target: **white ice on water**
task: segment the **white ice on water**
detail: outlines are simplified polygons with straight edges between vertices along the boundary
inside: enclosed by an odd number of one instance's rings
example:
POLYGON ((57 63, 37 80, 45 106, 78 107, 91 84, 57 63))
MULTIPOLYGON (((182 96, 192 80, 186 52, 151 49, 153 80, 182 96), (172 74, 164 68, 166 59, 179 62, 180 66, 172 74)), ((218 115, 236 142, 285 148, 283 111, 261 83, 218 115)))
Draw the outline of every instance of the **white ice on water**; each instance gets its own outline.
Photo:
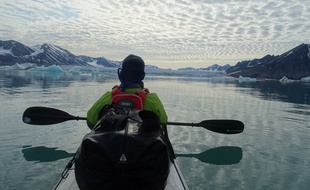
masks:
POLYGON ((40 71, 55 72, 64 72, 64 71, 60 66, 54 65, 50 65, 52 66, 46 66, 48 67, 42 66, 35 67, 35 70, 40 71))
POLYGON ((7 67, 7 69, 12 70, 25 70, 30 69, 36 67, 36 65, 31 63, 27 63, 19 64, 17 63, 11 66, 7 67))
POLYGON ((256 78, 244 77, 240 75, 238 79, 239 79, 239 82, 256 82, 256 78))
MULTIPOLYGON (((21 64, 17 63, 11 66, 1 66, 0 69, 3 70, 27 70, 36 72, 37 71, 41 72, 41 71, 53 73, 63 73, 80 74, 84 73, 85 74, 98 75, 103 72, 117 72, 117 68, 106 67, 76 66, 65 65, 61 66, 56 65, 46 66, 38 66, 32 63, 23 63, 21 64)), ((201 77, 214 78, 231 79, 232 77, 227 76, 224 72, 201 71, 184 71, 180 70, 162 69, 156 69, 146 68, 147 75, 171 76, 186 77, 201 77)), ((283 78, 278 81, 283 83, 287 83, 299 81, 304 82, 310 82, 310 76, 302 78, 301 80, 291 80, 284 76, 283 78)), ((244 77, 240 75, 238 79, 240 83, 241 82, 256 82, 257 80, 256 78, 244 77)))
POLYGON ((305 77, 301 79, 301 82, 310 82, 310 76, 306 77, 305 77))
POLYGON ((285 76, 283 77, 279 80, 279 81, 283 83, 289 83, 297 81, 295 80, 289 79, 285 76))
POLYGON ((21 64, 17 63, 11 66, 5 66, 1 67, 1 69, 8 70, 25 70, 38 71, 55 72, 64 72, 64 71, 61 67, 56 65, 47 66, 37 66, 36 64, 30 63, 23 63, 21 64))

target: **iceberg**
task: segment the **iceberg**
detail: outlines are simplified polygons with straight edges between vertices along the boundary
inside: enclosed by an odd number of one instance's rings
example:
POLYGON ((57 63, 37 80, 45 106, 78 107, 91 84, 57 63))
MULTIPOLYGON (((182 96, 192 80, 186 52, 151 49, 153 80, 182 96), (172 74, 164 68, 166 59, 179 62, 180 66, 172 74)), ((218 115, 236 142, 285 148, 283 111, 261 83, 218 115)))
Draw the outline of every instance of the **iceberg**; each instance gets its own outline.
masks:
MULTIPOLYGON (((306 77, 305 77, 301 79, 301 82, 310 82, 310 76, 306 77)), ((309 52, 309 54, 310 54, 310 53, 309 52)))
POLYGON ((239 79, 239 82, 256 82, 256 78, 244 77, 240 75, 238 79, 239 79))
POLYGON ((35 68, 35 70, 40 71, 55 72, 64 72, 64 71, 60 66, 54 65, 52 65, 47 67, 43 66, 40 66, 35 68))
POLYGON ((33 68, 37 67, 36 66, 36 64, 30 63, 23 63, 21 64, 17 63, 13 65, 8 68, 8 69, 13 70, 27 70, 33 68))
POLYGON ((295 80, 289 79, 285 76, 283 76, 279 81, 283 83, 288 83, 295 82, 295 80))

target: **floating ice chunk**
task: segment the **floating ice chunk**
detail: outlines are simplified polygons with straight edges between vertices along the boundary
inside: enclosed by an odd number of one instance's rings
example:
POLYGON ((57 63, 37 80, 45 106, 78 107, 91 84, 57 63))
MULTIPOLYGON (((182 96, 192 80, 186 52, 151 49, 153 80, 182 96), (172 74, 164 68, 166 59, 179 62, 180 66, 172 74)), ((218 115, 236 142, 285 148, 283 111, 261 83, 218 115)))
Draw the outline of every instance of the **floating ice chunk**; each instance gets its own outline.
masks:
POLYGON ((25 70, 29 69, 37 67, 36 66, 36 65, 32 63, 23 63, 21 64, 17 63, 13 65, 8 68, 8 69, 13 70, 25 70))
POLYGON ((306 77, 305 77, 301 79, 301 82, 310 82, 310 76, 306 77))
POLYGON ((285 76, 283 76, 279 81, 283 83, 288 83, 293 82, 296 80, 289 79, 285 76))
POLYGON ((256 78, 244 77, 240 75, 238 79, 239 79, 239 82, 256 82, 256 78))
POLYGON ((42 66, 36 67, 36 70, 40 71, 55 72, 64 72, 62 68, 61 67, 56 65, 51 65, 53 66, 47 66, 49 67, 42 66))

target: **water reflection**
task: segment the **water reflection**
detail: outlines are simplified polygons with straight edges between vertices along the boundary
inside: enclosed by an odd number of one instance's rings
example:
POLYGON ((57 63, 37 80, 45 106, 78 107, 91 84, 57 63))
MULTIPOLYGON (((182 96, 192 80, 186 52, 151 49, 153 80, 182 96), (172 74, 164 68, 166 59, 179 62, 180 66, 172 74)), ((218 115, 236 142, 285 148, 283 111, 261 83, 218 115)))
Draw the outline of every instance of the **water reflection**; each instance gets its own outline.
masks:
POLYGON ((118 81, 116 72, 112 74, 111 72, 104 72, 94 75, 90 73, 88 74, 77 74, 58 72, 36 71, 27 70, 17 71, 19 70, 13 71, 0 70, 0 88, 15 88, 31 86, 33 85, 38 86, 43 89, 51 88, 56 87, 66 87, 70 86, 72 82, 77 82, 75 81, 83 82, 96 81, 101 83, 112 79, 113 80, 118 81))
POLYGON ((69 153, 63 150, 55 150, 58 148, 49 148, 44 146, 32 147, 25 146, 25 149, 22 150, 23 155, 26 161, 36 161, 36 163, 39 162, 51 162, 62 159, 75 156, 74 155, 74 153, 69 153))
POLYGON ((282 83, 278 81, 271 80, 267 80, 265 81, 261 81, 245 83, 235 83, 236 87, 241 87, 241 90, 244 89, 243 93, 247 93, 262 99, 271 100, 276 100, 284 102, 288 102, 298 104, 305 104, 310 105, 310 84, 308 83, 297 82, 287 83, 282 83))
POLYGON ((201 161, 202 162, 211 164, 216 165, 230 165, 239 163, 242 159, 243 153, 242 149, 240 147, 228 146, 224 146, 222 147, 214 148, 210 149, 198 154, 176 154, 177 157, 186 157, 195 158, 201 161))
MULTIPOLYGON (((248 94, 266 100, 274 100, 299 104, 305 104, 310 105, 310 83, 295 82, 291 83, 283 83, 273 80, 268 80, 252 82, 240 82, 237 80, 218 75, 206 77, 192 77, 180 76, 176 77, 162 76, 157 76, 153 74, 149 74, 146 79, 147 80, 177 81, 179 83, 183 83, 187 84, 189 81, 193 83, 205 83, 229 85, 236 87, 236 90, 244 94, 248 94)), ((117 82, 118 80, 117 75, 115 70, 108 70, 97 73, 88 73, 74 74, 66 72, 64 73, 51 72, 35 71, 12 71, 0 70, 0 88, 13 88, 24 87, 34 85, 44 89, 55 87, 69 87, 73 81, 86 82, 93 81, 101 83, 112 81, 117 82)))

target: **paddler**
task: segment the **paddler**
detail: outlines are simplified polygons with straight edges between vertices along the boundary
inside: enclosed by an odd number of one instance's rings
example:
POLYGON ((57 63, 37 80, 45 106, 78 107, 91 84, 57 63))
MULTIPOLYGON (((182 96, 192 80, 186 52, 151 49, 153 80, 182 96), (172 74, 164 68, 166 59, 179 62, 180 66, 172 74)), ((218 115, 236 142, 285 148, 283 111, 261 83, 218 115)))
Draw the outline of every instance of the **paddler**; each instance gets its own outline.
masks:
POLYGON ((162 103, 156 93, 152 93, 146 88, 144 88, 143 80, 145 76, 145 64, 142 58, 138 56, 130 54, 122 61, 122 68, 118 68, 118 77, 121 83, 113 87, 111 91, 108 91, 100 97, 90 109, 87 113, 87 125, 91 130, 99 120, 101 115, 101 111, 105 105, 111 104, 113 102, 119 105, 128 109, 150 110, 156 113, 162 123, 166 123, 168 119, 166 112, 162 103))

